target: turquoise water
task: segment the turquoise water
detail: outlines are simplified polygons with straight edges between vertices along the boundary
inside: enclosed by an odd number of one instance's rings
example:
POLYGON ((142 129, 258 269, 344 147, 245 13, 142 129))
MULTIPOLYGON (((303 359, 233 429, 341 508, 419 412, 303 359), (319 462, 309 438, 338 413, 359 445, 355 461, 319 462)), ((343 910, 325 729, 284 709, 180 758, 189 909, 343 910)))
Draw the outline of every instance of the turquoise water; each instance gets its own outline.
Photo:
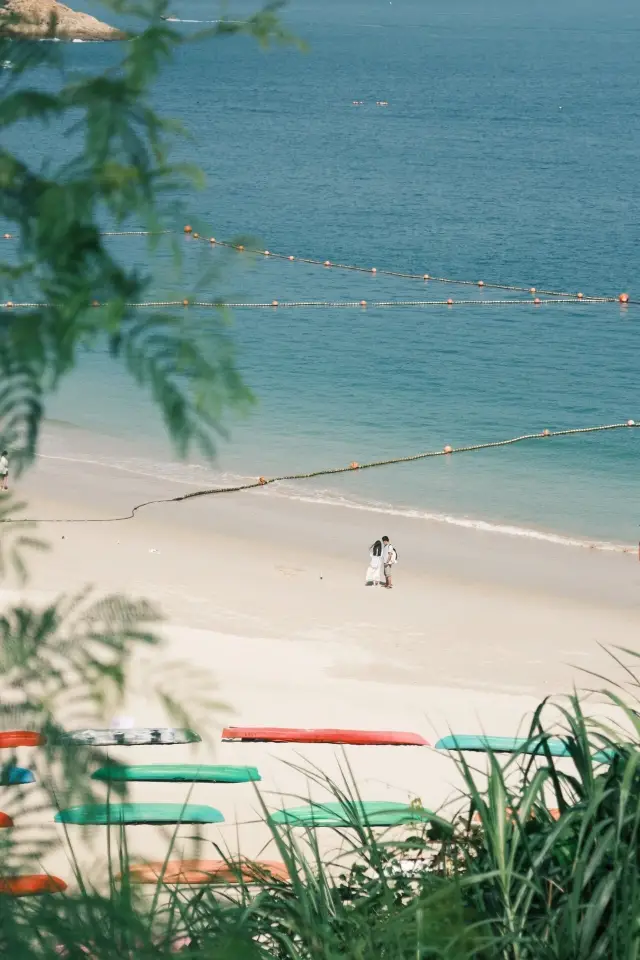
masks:
MULTIPOLYGON (((640 16, 635 0, 538 2, 530 8, 504 0, 301 0, 290 5, 286 21, 309 45, 309 53, 282 47, 263 54, 248 40, 207 41, 183 48, 158 85, 154 98, 166 114, 180 118, 194 136, 177 155, 200 165, 208 175, 205 192, 183 201, 183 219, 220 238, 252 233, 264 247, 278 252, 397 270, 601 294, 639 296, 640 206, 636 169, 640 150, 640 73, 637 68, 640 16)), ((639 419, 638 354, 639 306, 560 304, 536 308, 495 306, 236 310, 233 326, 240 366, 259 402, 246 421, 229 420, 230 439, 221 443, 218 462, 204 470, 194 455, 186 468, 172 465, 151 407, 100 354, 93 355, 53 401, 51 417, 91 431, 93 442, 85 445, 59 426, 48 451, 95 458, 121 440, 120 461, 144 472, 179 477, 186 482, 305 470, 513 436, 533 431, 639 419)), ((379 508, 603 541, 637 540, 640 431, 632 430, 418 463, 280 489, 280 494, 378 504, 379 508)), ((258 301, 495 298, 495 293, 218 253, 184 240, 188 280, 204 265, 225 266, 223 285, 206 284, 200 294, 258 301)), ((79 73, 114 58, 113 47, 81 44, 65 48, 69 65, 79 73)), ((175 0, 174 11, 184 19, 211 19, 217 8, 200 0, 175 0)), ((184 284, 168 279, 168 259, 157 259, 154 292, 180 294, 184 284)), ((142 240, 114 239, 124 258, 148 263, 142 240)), ((189 320, 205 338, 212 314, 190 307, 189 320)))

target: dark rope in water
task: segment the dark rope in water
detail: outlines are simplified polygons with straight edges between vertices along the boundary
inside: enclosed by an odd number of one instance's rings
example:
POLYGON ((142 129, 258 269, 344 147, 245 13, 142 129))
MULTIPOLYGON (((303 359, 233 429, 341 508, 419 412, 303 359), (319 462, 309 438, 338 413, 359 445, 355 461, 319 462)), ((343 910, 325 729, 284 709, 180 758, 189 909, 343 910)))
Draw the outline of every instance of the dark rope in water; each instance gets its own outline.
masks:
POLYGON ((282 481, 294 481, 346 473, 443 456, 448 456, 458 453, 473 452, 485 449, 494 449, 529 441, 640 427, 640 423, 632 420, 626 422, 597 426, 527 434, 500 441, 457 447, 446 446, 444 449, 360 464, 355 462, 349 465, 335 468, 327 468, 315 471, 267 478, 261 477, 257 480, 233 486, 208 488, 173 497, 153 499, 135 505, 129 514, 120 516, 103 518, 60 518, 44 519, 14 518, 0 518, 0 523, 110 523, 134 519, 137 512, 148 506, 158 504, 178 503, 204 496, 213 496, 241 492, 264 487, 282 481))

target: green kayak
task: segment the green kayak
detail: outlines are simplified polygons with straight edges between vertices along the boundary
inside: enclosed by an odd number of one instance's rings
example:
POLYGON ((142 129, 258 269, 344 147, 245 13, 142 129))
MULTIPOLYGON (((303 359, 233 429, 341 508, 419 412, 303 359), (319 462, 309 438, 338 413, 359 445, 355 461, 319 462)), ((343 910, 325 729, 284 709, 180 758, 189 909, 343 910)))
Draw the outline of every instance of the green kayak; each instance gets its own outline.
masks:
POLYGON ((543 754, 546 747, 551 755, 561 757, 569 757, 570 753, 564 741, 557 738, 544 739, 540 737, 528 738, 522 738, 483 736, 453 735, 438 740, 435 746, 437 750, 504 753, 543 754))
POLYGON ((86 825, 135 824, 218 823, 225 821, 221 811, 207 805, 187 805, 176 803, 112 803, 110 804, 91 804, 63 809, 55 815, 55 822, 86 825))
POLYGON ((281 825, 320 827, 352 827, 358 823, 372 827, 389 827, 412 822, 429 821, 434 817, 429 811, 397 802, 358 802, 346 804, 331 802, 287 809, 271 814, 271 820, 274 824, 281 825))
POLYGON ((262 780, 256 767, 243 766, 180 764, 150 764, 146 765, 119 766, 115 765, 100 768, 92 774, 92 779, 113 782, 176 782, 241 783, 262 780))

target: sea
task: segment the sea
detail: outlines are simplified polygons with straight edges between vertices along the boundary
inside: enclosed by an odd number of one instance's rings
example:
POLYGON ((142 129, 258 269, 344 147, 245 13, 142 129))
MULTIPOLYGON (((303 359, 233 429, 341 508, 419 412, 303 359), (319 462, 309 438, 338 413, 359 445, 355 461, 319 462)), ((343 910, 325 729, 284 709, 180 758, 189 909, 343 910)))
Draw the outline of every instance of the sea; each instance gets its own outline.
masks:
MULTIPOLYGON (((477 281, 614 298, 623 292, 640 301, 640 69, 640 8, 635 0, 535 0, 292 0, 281 12, 284 27, 302 43, 276 44, 265 50, 248 37, 197 36, 220 17, 220 6, 204 0, 174 0, 175 29, 189 37, 153 86, 152 104, 186 129, 173 148, 173 160, 198 166, 206 178, 200 190, 177 189, 168 196, 179 262, 167 247, 152 251, 143 236, 110 239, 114 253, 151 274, 147 299, 225 300, 241 304, 224 315, 224 336, 233 342, 237 366, 256 400, 249 409, 225 413, 214 461, 193 449, 181 461, 170 448, 159 416, 147 394, 99 347, 81 357, 77 370, 48 401, 46 455, 88 460, 184 485, 185 489, 331 468, 507 439, 524 434, 640 420, 640 306, 615 302, 554 302, 531 306, 532 295, 477 286, 477 281), (293 261, 238 252, 199 242, 181 232, 187 222, 195 232, 294 257, 293 261), (473 281, 467 286, 389 276, 385 271, 473 281), (370 268, 361 273, 300 262, 301 257, 370 268), (250 307, 274 302, 322 301, 324 306, 250 307), (414 303, 452 298, 453 306, 414 303)), ((555 438, 302 481, 280 482, 265 495, 331 502, 390 515, 404 514, 519 536, 606 547, 637 543, 640 526, 640 429, 555 438)), ((64 163, 71 143, 53 123, 41 136, 24 138, 17 126, 2 141, 37 163, 64 163)), ((119 44, 64 44, 64 66, 76 79, 114 64, 123 52, 119 44)), ((220 341, 220 311, 192 306, 180 309, 185 324, 210 347, 220 341)), ((242 20, 250 8, 245 2, 226 5, 227 15, 242 20)), ((118 24, 115 14, 93 4, 82 8, 118 24)))

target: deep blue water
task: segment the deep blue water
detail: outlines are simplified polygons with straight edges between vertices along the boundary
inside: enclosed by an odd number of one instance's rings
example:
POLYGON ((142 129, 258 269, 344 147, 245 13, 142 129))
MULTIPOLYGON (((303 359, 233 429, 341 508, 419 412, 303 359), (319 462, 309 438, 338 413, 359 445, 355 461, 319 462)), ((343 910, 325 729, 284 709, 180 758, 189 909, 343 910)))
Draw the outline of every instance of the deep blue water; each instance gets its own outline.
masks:
MULTIPOLYGON (((309 43, 306 54, 290 46, 262 52, 248 39, 207 40, 182 47, 154 90, 155 105, 183 122, 192 135, 175 153, 205 170, 208 185, 201 193, 181 198, 181 220, 220 238, 249 233, 274 252, 408 271, 616 296, 621 290, 640 298, 640 195, 637 170, 640 157, 640 11, 635 0, 514 3, 509 0, 294 0, 284 17, 291 29, 309 43)), ((242 310, 233 315, 238 362, 259 403, 246 421, 230 420, 231 440, 223 443, 213 472, 247 475, 285 473, 553 429, 640 419, 638 344, 640 306, 560 304, 532 308, 503 306, 242 310)), ((634 542, 637 533, 640 432, 633 430, 393 467, 297 489, 425 511, 599 539, 634 542)), ((234 254, 226 257, 185 240, 185 277, 170 277, 167 257, 150 263, 142 240, 113 240, 125 258, 147 264, 155 274, 154 291, 181 296, 199 266, 223 267, 221 282, 209 279, 199 294, 257 301, 494 298, 495 293, 337 271, 234 254)), ((134 439, 140 460, 168 470, 157 417, 119 372, 100 354, 91 356, 51 405, 51 416, 109 437, 134 439)), ((110 45, 66 46, 67 65, 79 74, 116 57, 110 45)), ((184 18, 213 19, 218 8, 201 0, 176 0, 172 10, 184 18)), ((212 313, 190 307, 189 320, 203 337, 209 336, 212 313)), ((30 141, 32 157, 44 149, 30 141)))

